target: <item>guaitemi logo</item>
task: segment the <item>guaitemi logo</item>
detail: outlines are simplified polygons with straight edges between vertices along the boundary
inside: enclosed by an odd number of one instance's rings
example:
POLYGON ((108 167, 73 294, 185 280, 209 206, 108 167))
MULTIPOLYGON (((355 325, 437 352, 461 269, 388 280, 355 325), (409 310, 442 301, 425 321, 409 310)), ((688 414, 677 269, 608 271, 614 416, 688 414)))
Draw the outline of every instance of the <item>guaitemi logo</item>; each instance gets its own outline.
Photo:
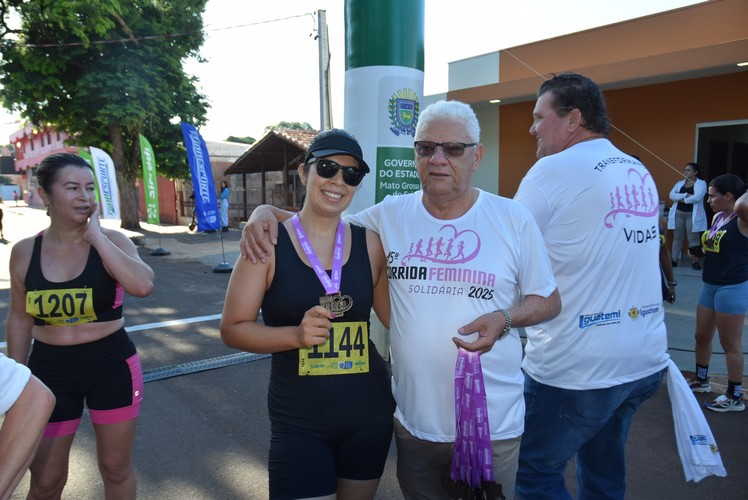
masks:
POLYGON ((621 317, 621 310, 616 311, 595 313, 593 314, 579 315, 579 328, 582 329, 592 326, 599 325, 605 325, 609 324, 620 323, 621 317))
POLYGON ((689 438, 691 442, 692 445, 709 445, 708 439, 707 439, 706 435, 690 435, 689 438))
POLYGON ((388 102, 388 108, 391 125, 390 129, 397 137, 401 134, 414 136, 420 110, 417 94, 410 89, 404 88, 394 93, 390 98, 388 102))

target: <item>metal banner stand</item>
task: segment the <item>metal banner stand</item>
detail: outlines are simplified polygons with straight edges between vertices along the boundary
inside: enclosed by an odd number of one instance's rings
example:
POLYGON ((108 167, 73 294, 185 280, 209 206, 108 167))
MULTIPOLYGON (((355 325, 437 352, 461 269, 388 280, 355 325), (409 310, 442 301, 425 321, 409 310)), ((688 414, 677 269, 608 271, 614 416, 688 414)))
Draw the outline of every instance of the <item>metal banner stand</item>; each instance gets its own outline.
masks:
POLYGON ((222 251, 223 259, 222 263, 213 268, 213 273, 229 273, 233 271, 233 266, 226 262, 224 246, 223 237, 223 230, 219 229, 222 251))
POLYGON ((159 247, 153 250, 152 249, 151 255, 154 256, 163 256, 170 255, 170 251, 167 250, 161 247, 161 227, 159 223, 159 231, 158 235, 159 243, 159 247))

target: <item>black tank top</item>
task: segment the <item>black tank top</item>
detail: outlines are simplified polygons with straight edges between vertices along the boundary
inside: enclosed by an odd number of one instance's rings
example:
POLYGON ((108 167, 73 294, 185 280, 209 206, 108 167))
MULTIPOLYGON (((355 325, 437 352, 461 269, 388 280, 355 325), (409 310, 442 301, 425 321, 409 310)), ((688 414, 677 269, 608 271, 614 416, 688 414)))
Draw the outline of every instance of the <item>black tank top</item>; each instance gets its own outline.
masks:
MULTIPOLYGON (((352 405, 391 415, 394 407, 389 381, 389 373, 386 365, 370 338, 368 342, 369 362, 369 372, 340 375, 318 376, 302 376, 298 374, 299 353, 297 349, 272 354, 268 402, 271 418, 280 419, 284 422, 312 428, 330 424, 313 418, 324 408, 338 407, 343 399, 347 405, 352 405)), ((270 326, 294 326, 299 325, 306 311, 319 303, 319 298, 325 295, 325 291, 316 274, 297 254, 286 228, 280 225, 278 243, 275 249, 276 261, 274 278, 264 297, 261 308, 263 322, 270 326)), ((366 322, 368 328, 373 299, 373 284, 364 228, 351 225, 351 251, 348 261, 342 266, 341 294, 350 296, 353 300, 352 308, 333 321, 351 322, 356 321, 366 322)))
MULTIPOLYGON (((680 201, 677 206, 677 210, 683 212, 693 212, 693 205, 680 201)), ((692 196, 694 194, 694 190, 695 184, 693 184, 689 187, 685 187, 685 183, 679 191, 679 192, 688 196, 692 196)))
POLYGON ((39 326, 52 325, 65 325, 116 320, 122 317, 122 308, 123 290, 120 284, 108 274, 97 251, 91 246, 84 270, 78 277, 66 282, 52 282, 47 280, 42 273, 40 261, 41 255, 42 233, 36 237, 32 254, 25 280, 26 292, 26 312, 34 317, 34 324, 39 326))
POLYGON ((726 224, 716 231, 714 238, 709 238, 710 230, 703 231, 701 239, 702 246, 705 250, 705 260, 703 269, 702 280, 706 283, 714 285, 727 285, 738 284, 748 281, 748 238, 741 233, 737 225, 738 221, 736 216, 726 224))

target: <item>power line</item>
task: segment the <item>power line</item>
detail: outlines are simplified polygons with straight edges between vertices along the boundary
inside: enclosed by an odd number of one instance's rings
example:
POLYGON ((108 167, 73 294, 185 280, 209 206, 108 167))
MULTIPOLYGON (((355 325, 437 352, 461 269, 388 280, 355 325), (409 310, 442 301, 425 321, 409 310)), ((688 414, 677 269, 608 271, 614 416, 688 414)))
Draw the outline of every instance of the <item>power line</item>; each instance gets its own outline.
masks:
POLYGON ((215 32, 242 28, 285 21, 306 16, 311 16, 314 22, 314 13, 306 13, 286 17, 231 26, 178 33, 173 33, 157 35, 147 35, 136 37, 132 37, 109 40, 100 40, 85 42, 55 43, 43 44, 23 44, 10 41, 20 47, 29 48, 50 48, 80 46, 95 45, 104 45, 131 42, 135 42, 192 36, 205 32, 215 32))
MULTIPOLYGON (((676 168, 658 155, 612 123, 611 122, 611 127, 653 156, 664 164, 669 168, 677 173, 682 177, 686 177, 682 171, 676 168)), ((549 80, 546 76, 537 71, 536 69, 508 50, 506 49, 500 49, 500 51, 505 53, 513 58, 528 69, 544 80, 549 80)))
MULTIPOLYGON (((107 40, 92 41, 87 43, 81 42, 76 42, 60 44, 17 44, 21 47, 32 48, 48 48, 78 46, 93 45, 103 45, 120 43, 144 41, 191 36, 202 33, 200 31, 155 35, 107 40)), ((242 28, 285 21, 303 17, 310 16, 315 24, 312 31, 317 31, 315 13, 310 12, 301 14, 268 20, 231 26, 202 30, 202 32, 215 32, 242 28)), ((684 176, 683 173, 658 155, 625 132, 611 123, 611 127, 653 156, 679 175, 684 176)), ((541 78, 547 80, 548 78, 507 49, 499 49, 513 58, 521 64, 541 78)))

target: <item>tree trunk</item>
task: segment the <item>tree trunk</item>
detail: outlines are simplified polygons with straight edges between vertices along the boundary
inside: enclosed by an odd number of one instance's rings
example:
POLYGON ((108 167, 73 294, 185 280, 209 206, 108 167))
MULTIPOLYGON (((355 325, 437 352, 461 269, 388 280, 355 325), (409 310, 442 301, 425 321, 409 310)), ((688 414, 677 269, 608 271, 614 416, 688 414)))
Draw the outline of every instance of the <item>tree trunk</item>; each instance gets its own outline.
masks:
POLYGON ((134 174, 126 161, 121 127, 117 125, 110 125, 109 130, 110 140, 113 146, 112 158, 115 166, 120 195, 121 228, 135 230, 140 228, 138 213, 138 200, 134 174))

